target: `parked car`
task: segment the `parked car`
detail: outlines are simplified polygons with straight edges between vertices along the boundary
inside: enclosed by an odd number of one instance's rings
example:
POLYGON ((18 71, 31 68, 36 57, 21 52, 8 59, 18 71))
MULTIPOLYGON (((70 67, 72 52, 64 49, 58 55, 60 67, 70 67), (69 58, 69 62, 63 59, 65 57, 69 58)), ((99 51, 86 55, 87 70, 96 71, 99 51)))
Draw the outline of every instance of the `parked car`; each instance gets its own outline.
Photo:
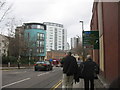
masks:
POLYGON ((53 68, 51 63, 48 61, 39 61, 34 64, 34 69, 35 71, 42 70, 47 70, 48 71, 53 69, 51 68, 53 68))

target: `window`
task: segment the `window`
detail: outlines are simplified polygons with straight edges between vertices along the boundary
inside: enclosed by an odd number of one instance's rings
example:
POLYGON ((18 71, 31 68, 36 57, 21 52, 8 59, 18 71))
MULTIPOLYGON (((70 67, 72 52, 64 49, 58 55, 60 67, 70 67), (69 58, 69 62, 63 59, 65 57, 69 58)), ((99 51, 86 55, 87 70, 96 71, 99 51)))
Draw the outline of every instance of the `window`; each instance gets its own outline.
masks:
POLYGON ((44 33, 37 33, 37 39, 40 40, 44 40, 44 36, 45 38, 44 33))
POLYGON ((50 33, 51 32, 54 30, 50 29, 50 33))
POLYGON ((44 47, 44 41, 40 41, 40 47, 44 47))
POLYGON ((41 27, 39 28, 44 30, 44 26, 39 26, 41 27))
POLYGON ((37 49, 37 53, 39 53, 39 49, 37 49))
POLYGON ((50 27, 48 28, 51 30, 54 28, 50 27))
POLYGON ((24 28, 29 29, 43 29, 44 31, 44 26, 42 25, 28 25, 24 28))
POLYGON ((37 25, 37 29, 40 29, 40 25, 37 25))
POLYGON ((37 43, 37 47, 40 47, 39 42, 38 40, 37 43))
POLYGON ((61 48, 61 46, 58 47, 61 48))
POLYGON ((44 49, 40 49, 40 53, 44 53, 44 49))
POLYGON ((37 51, 37 53, 44 53, 44 48, 38 48, 37 51))
POLYGON ((52 34, 53 34, 53 32, 49 33, 52 34))
POLYGON ((31 29, 37 29, 37 25, 31 25, 31 29))
POLYGON ((50 37, 53 37, 53 35, 50 35, 50 37))
POLYGON ((51 64, 47 61, 45 61, 46 64, 51 64))
POLYGON ((49 40, 50 43, 54 41, 53 40, 49 40))
POLYGON ((42 33, 40 33, 40 39, 44 39, 44 34, 42 33))
POLYGON ((39 41, 38 39, 37 43, 37 47, 44 47, 44 41, 39 41))

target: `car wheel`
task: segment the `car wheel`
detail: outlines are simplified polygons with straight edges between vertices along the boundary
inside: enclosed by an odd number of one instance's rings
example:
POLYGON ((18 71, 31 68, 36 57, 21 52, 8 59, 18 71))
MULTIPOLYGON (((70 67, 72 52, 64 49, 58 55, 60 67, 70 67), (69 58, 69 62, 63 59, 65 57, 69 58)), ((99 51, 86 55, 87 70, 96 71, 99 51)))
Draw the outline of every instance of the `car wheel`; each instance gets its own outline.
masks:
POLYGON ((35 68, 35 71, 37 71, 37 68, 35 68))
POLYGON ((48 68, 46 68, 46 71, 48 71, 48 68))
POLYGON ((48 68, 48 71, 50 71, 50 68, 48 68))
POLYGON ((53 68, 50 69, 53 70, 53 68))

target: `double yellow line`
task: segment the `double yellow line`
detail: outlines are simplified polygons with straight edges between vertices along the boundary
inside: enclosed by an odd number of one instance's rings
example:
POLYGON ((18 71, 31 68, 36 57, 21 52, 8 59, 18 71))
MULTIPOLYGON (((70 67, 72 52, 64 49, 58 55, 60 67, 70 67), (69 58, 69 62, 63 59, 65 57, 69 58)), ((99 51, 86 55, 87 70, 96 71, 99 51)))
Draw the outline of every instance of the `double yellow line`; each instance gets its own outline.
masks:
POLYGON ((59 87, 62 83, 62 80, 61 80, 53 86, 50 90, 54 90, 59 87))

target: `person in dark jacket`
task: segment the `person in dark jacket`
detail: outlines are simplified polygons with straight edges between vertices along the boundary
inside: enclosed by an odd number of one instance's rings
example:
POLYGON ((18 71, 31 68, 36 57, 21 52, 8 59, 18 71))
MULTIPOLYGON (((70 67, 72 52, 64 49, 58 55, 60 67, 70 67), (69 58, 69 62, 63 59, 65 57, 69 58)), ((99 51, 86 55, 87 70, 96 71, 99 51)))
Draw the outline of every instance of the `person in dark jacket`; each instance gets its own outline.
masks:
POLYGON ((62 88, 64 89, 68 89, 66 88, 72 89, 73 85, 74 75, 77 75, 77 71, 78 67, 75 57, 71 56, 72 53, 70 52, 68 52, 66 57, 64 57, 61 63, 63 64, 63 79, 62 88))
POLYGON ((97 78, 97 74, 99 74, 99 66, 92 60, 91 55, 87 55, 87 58, 85 62, 81 63, 81 71, 80 75, 81 73, 83 80, 84 78, 84 86, 85 90, 89 90, 89 83, 90 85, 90 90, 94 90, 94 79, 97 78))

